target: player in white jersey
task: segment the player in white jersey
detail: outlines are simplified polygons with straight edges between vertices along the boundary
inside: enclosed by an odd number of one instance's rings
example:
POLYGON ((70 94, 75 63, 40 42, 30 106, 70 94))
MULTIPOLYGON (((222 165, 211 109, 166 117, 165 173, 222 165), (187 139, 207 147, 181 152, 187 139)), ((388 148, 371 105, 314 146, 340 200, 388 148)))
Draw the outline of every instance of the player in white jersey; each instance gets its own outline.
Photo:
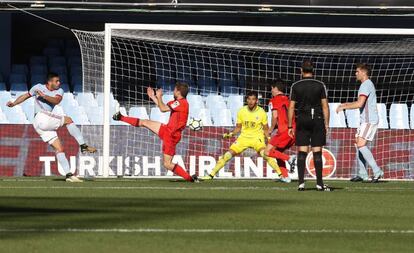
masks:
POLYGON ((44 142, 49 143, 55 150, 57 159, 60 164, 66 173, 66 181, 71 182, 83 182, 71 173, 69 163, 65 155, 63 147, 57 135, 56 130, 62 126, 66 126, 69 132, 76 140, 79 144, 82 153, 92 153, 97 152, 95 148, 87 145, 84 140, 82 134, 70 117, 59 115, 52 113, 54 107, 61 102, 64 92, 60 87, 60 80, 58 75, 54 73, 49 73, 48 75, 46 84, 38 84, 32 87, 29 92, 20 96, 13 102, 9 101, 6 106, 12 107, 21 103, 33 96, 35 99, 35 117, 33 122, 33 126, 44 142))
POLYGON ((379 119, 377 108, 377 99, 375 86, 369 78, 370 68, 367 64, 361 63, 356 65, 356 79, 361 82, 361 85, 358 92, 358 100, 354 102, 342 104, 336 110, 337 113, 343 110, 350 109, 360 109, 360 126, 357 131, 356 135, 357 161, 358 159, 359 169, 357 175, 350 180, 353 182, 368 181, 368 174, 366 166, 369 165, 373 171, 373 176, 370 182, 377 183, 384 175, 383 171, 378 166, 371 152, 367 146, 367 142, 373 140, 377 130, 379 119))

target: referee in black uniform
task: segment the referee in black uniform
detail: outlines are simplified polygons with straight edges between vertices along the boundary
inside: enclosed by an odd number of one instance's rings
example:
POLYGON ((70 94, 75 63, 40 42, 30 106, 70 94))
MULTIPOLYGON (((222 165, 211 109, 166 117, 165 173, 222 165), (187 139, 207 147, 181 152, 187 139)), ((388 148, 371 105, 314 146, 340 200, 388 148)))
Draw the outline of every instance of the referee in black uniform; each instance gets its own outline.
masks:
POLYGON ((322 173, 322 148, 326 143, 326 134, 328 130, 329 122, 329 107, 327 97, 327 91, 324 83, 313 78, 313 63, 309 60, 305 60, 302 65, 301 72, 302 76, 302 80, 295 82, 291 88, 290 101, 288 113, 289 134, 291 137, 296 136, 296 143, 298 150, 297 162, 299 183, 298 190, 301 191, 305 190, 304 176, 306 159, 309 151, 309 146, 312 146, 313 157, 317 179, 317 184, 316 189, 319 191, 331 191, 331 188, 323 184, 322 173), (292 127, 292 121, 294 114, 296 118, 296 133, 292 127))

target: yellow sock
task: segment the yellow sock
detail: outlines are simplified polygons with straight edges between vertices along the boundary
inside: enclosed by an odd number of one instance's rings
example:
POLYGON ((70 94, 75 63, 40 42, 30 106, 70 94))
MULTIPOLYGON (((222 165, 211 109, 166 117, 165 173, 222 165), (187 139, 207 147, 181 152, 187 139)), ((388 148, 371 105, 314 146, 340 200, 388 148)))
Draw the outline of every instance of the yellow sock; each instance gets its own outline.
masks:
POLYGON ((267 156, 264 154, 264 150, 262 150, 261 152, 260 150, 260 155, 265 159, 275 172, 279 175, 283 174, 282 173, 275 159, 272 158, 267 156))
POLYGON ((210 175, 214 177, 219 171, 220 170, 224 167, 227 162, 232 159, 232 154, 230 152, 226 152, 221 159, 219 159, 216 165, 213 169, 210 175))

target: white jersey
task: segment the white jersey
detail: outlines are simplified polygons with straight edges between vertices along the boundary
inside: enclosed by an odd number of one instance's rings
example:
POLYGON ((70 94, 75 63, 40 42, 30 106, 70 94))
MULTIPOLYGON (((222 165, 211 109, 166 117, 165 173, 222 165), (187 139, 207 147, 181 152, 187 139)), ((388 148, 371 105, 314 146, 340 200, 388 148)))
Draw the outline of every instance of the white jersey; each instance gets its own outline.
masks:
POLYGON ((58 90, 49 90, 45 84, 39 84, 41 83, 34 85, 29 91, 30 95, 35 97, 35 113, 41 112, 42 111, 46 111, 51 112, 54 108, 56 106, 52 104, 37 95, 36 91, 40 91, 46 95, 51 97, 55 97, 58 96, 63 97, 64 92, 62 88, 56 89, 58 90))

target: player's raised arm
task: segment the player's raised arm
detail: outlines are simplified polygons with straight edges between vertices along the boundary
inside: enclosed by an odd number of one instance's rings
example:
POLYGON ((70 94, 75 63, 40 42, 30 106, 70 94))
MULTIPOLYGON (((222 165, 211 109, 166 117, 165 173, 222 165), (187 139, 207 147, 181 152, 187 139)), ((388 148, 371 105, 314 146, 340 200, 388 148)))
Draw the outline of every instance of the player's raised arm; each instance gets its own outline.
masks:
POLYGON ((341 111, 349 109, 358 109, 363 108, 366 102, 367 98, 366 96, 362 95, 361 94, 358 98, 358 100, 350 103, 346 103, 342 104, 337 107, 336 112, 338 113, 341 111))
POLYGON ((14 106, 24 102, 26 100, 32 96, 28 93, 26 93, 21 95, 13 102, 9 101, 8 101, 6 105, 9 107, 14 107, 14 106))
POLYGON ((171 108, 162 101, 162 97, 163 93, 162 94, 162 89, 157 89, 156 92, 157 104, 161 112, 166 112, 171 111, 171 108))

